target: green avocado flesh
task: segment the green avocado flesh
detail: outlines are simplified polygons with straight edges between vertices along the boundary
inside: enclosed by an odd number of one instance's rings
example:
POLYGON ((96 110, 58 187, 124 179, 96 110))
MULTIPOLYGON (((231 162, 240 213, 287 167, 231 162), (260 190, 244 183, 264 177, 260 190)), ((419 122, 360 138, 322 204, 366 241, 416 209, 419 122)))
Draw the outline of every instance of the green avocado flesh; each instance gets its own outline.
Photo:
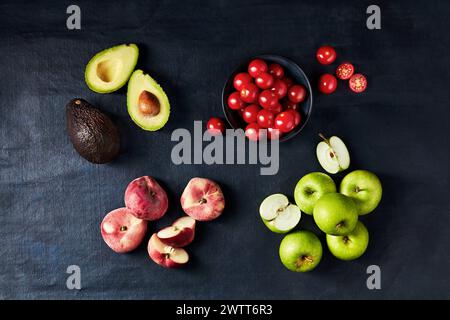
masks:
POLYGON ((128 84, 127 99, 127 106, 129 115, 136 124, 143 129, 149 131, 155 131, 160 129, 165 125, 168 120, 170 112, 170 104, 167 96, 164 91, 156 81, 149 74, 144 74, 142 70, 136 70, 132 74, 128 84), (145 101, 150 101, 149 104, 143 104, 143 96, 148 97, 145 101), (151 104, 151 107, 146 107, 151 104))
POLYGON ((100 93, 109 93, 117 90, 124 86, 128 80, 136 65, 139 53, 138 47, 134 44, 123 44, 102 51, 96 54, 88 63, 85 70, 85 81, 89 88, 94 91, 100 93))

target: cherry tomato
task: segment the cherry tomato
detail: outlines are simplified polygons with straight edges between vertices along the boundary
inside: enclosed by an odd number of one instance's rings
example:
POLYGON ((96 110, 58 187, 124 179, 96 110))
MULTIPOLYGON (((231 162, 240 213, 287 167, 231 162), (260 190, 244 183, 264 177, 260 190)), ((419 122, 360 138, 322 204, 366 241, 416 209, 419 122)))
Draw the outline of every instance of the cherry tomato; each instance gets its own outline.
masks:
POLYGON ((260 94, 258 99, 259 103, 263 108, 268 109, 275 107, 278 102, 278 97, 276 93, 270 90, 263 90, 260 94))
POLYGON ((273 77, 277 79, 281 79, 284 75, 284 70, 282 66, 276 63, 273 63, 269 65, 269 73, 274 76, 273 77))
POLYGON ((260 131, 259 133, 260 128, 258 124, 256 123, 250 123, 252 124, 248 124, 245 130, 245 134, 248 139, 254 141, 260 140, 259 139, 260 131))
POLYGON ((284 133, 290 132, 295 126, 295 119, 294 114, 290 111, 285 111, 278 114, 275 119, 275 123, 274 127, 284 133))
POLYGON ((295 103, 299 103, 303 102, 306 98, 307 93, 306 88, 302 85, 301 85, 297 84, 299 85, 294 85, 289 88, 288 92, 288 96, 289 100, 295 103))
POLYGON ((288 88, 292 86, 294 84, 292 79, 288 77, 286 77, 282 78, 282 81, 285 82, 285 83, 288 88))
POLYGON ((281 99, 286 96, 287 92, 288 92, 288 88, 285 82, 279 79, 276 79, 273 84, 272 88, 270 89, 273 91, 277 94, 278 98, 281 99))
POLYGON ((291 112, 293 114, 294 118, 294 126, 296 127, 300 124, 301 120, 301 116, 299 112, 295 110, 291 109, 288 109, 287 112, 291 112))
POLYGON ((255 82, 258 87, 262 89, 267 89, 271 88, 274 83, 274 77, 268 73, 266 72, 262 72, 255 78, 255 82))
POLYGON ((249 64, 248 69, 248 73, 254 78, 256 78, 260 73, 264 72, 268 72, 268 67, 266 63, 266 62, 261 59, 253 59, 249 64))
POLYGON ((251 77, 248 73, 242 72, 240 73, 238 73, 234 78, 233 84, 235 89, 238 91, 240 91, 242 90, 244 85, 252 82, 252 78, 251 77))
POLYGON ((277 140, 282 136, 282 132, 278 129, 273 128, 275 127, 270 127, 268 128, 267 129, 267 134, 269 139, 272 140, 277 140))
POLYGON ((274 123, 275 118, 275 114, 271 111, 269 110, 263 109, 259 111, 257 115, 257 122, 260 127, 265 128, 272 127, 274 123))
POLYGON ((332 63, 336 60, 336 52, 334 48, 330 46, 323 46, 318 49, 318 50, 316 54, 316 57, 320 64, 327 65, 331 64, 332 63))
POLYGON ((228 98, 228 105, 231 109, 236 110, 237 110, 241 109, 245 107, 245 103, 241 100, 239 92, 232 92, 228 98))
POLYGON ((277 104, 275 106, 268 109, 269 110, 271 111, 276 115, 283 111, 283 107, 278 101, 277 104))
POLYGON ((335 76, 331 74, 325 74, 321 76, 319 80, 319 89, 322 93, 326 94, 330 94, 334 92, 336 90, 337 86, 337 80, 335 76))
POLYGON ((285 99, 282 104, 285 109, 299 110, 299 104, 297 103, 295 103, 288 99, 285 99))
POLYGON ((253 103, 257 101, 258 100, 259 90, 257 86, 255 84, 251 83, 247 83, 247 84, 243 86, 243 88, 240 92, 240 96, 241 100, 247 103, 253 103))
POLYGON ((245 108, 243 112, 242 117, 245 122, 250 123, 257 122, 257 118, 258 114, 261 109, 260 107, 255 104, 251 104, 245 108))
POLYGON ((221 134, 225 131, 225 125, 223 121, 219 118, 215 117, 211 117, 207 123, 207 128, 208 132, 212 135, 216 135, 221 134))
POLYGON ((350 78, 349 83, 349 85, 351 90, 357 93, 360 93, 366 90, 367 86, 367 80, 365 76, 361 74, 355 74, 350 78))
POLYGON ((336 70, 336 75, 339 79, 344 80, 346 80, 350 78, 354 73, 354 66, 350 63, 346 62, 339 65, 336 70))

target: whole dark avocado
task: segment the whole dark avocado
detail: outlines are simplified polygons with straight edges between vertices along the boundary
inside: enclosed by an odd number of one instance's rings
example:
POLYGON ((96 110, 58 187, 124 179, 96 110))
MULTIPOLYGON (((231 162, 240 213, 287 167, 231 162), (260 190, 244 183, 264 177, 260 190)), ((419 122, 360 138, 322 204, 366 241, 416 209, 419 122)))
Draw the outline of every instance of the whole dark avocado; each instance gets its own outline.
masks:
POLYGON ((116 158, 119 152, 120 146, 120 140, 117 128, 109 117, 86 101, 78 98, 70 101, 66 106, 67 123, 68 135, 76 151, 84 158, 92 163, 101 164, 109 162, 116 158))

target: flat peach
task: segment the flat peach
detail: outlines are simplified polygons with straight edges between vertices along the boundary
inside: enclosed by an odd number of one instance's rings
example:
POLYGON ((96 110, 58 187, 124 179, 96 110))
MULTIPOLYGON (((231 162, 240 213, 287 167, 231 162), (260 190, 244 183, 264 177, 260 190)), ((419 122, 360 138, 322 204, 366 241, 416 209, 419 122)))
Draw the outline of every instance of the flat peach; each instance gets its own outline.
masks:
POLYGON ((129 252, 137 248, 144 238, 147 230, 147 221, 136 218, 127 208, 120 208, 112 211, 105 216, 101 224, 101 233, 104 240, 109 247, 114 251, 118 253, 124 253, 129 252))

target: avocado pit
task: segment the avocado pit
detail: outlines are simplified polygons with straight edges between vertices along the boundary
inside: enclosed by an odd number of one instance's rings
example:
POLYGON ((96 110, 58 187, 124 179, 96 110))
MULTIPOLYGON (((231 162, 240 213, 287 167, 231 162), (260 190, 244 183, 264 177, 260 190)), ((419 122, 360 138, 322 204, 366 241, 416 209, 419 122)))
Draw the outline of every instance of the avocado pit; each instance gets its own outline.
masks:
POLYGON ((160 111, 160 103, 158 98, 152 93, 146 90, 143 90, 140 94, 138 99, 138 103, 139 109, 141 113, 147 116, 156 116, 160 111))

